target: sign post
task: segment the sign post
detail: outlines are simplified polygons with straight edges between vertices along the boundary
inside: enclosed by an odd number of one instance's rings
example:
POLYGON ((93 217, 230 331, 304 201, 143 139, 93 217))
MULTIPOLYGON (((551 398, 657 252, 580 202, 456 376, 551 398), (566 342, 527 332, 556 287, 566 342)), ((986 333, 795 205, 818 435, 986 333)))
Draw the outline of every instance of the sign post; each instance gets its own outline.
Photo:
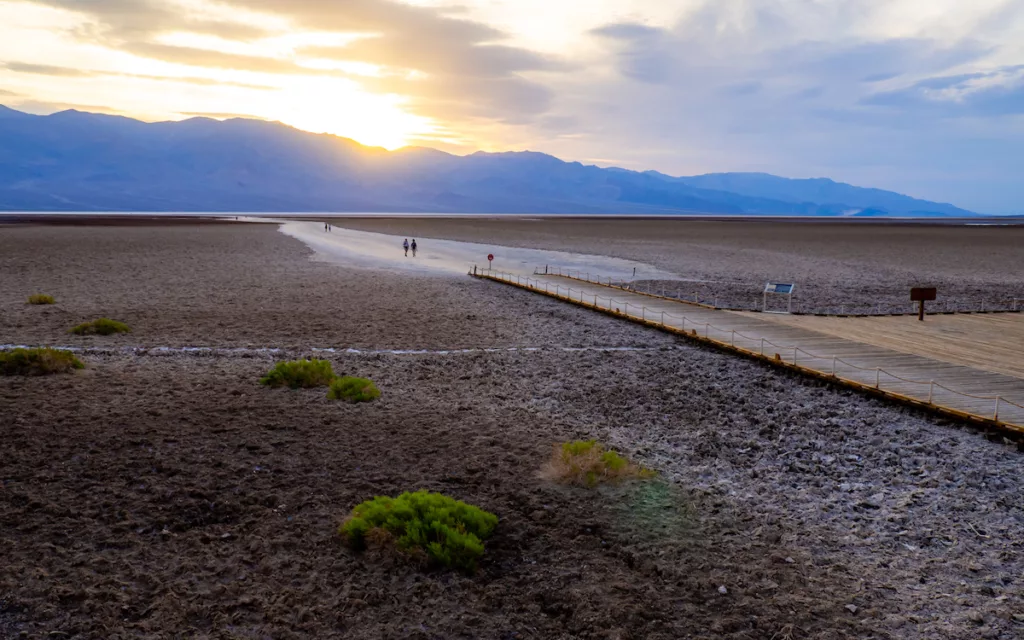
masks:
POLYGON ((491 267, 494 256, 493 254, 489 254, 487 257, 489 264, 489 270, 491 270, 491 267))
POLYGON ((919 302, 919 321, 923 321, 925 312, 925 301, 933 301, 937 299, 937 289, 934 287, 915 287, 911 289, 911 301, 919 302))

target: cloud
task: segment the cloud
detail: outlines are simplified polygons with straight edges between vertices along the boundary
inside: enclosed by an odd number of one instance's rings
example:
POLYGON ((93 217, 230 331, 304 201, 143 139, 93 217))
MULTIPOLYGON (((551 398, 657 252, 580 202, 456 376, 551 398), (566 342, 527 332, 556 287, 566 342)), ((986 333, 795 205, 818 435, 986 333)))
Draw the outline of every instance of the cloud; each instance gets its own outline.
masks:
POLYGON ((174 31, 182 31, 211 34, 230 39, 254 38, 266 34, 265 29, 254 25, 232 20, 225 20, 197 17, 180 5, 162 0, 28 0, 34 3, 87 15, 100 24, 99 32, 83 32, 91 37, 112 40, 130 40, 143 39, 155 33, 174 31))
POLYGON ((104 75, 117 77, 132 78, 162 82, 178 83, 195 85, 200 86, 228 86, 254 90, 275 90, 278 88, 267 84, 258 84, 223 80, 211 78, 184 76, 165 76, 146 74, 116 73, 104 73, 104 75))
POLYGON ((161 82, 167 82, 198 85, 203 86, 231 86, 248 89, 259 90, 275 90, 273 86, 222 80, 209 78, 186 76, 164 76, 148 74, 139 74, 83 69, 71 67, 44 65, 13 61, 11 62, 0 62, 0 67, 14 72, 68 78, 113 77, 140 79, 161 82))
POLYGON ((507 36, 498 29, 481 23, 452 16, 453 9, 416 6, 390 0, 355 0, 333 3, 310 0, 225 0, 230 4, 270 13, 289 19, 300 27, 365 35, 342 47, 312 47, 298 50, 297 55, 346 62, 361 62, 381 67, 386 71, 383 78, 357 80, 368 88, 408 96, 410 107, 419 114, 446 121, 468 117, 520 123, 545 112, 551 104, 553 91, 541 81, 530 77, 530 73, 555 73, 568 70, 564 62, 526 49, 501 43, 507 36))
POLYGON ((0 67, 14 72, 41 75, 64 77, 88 77, 94 75, 92 72, 70 67, 54 66, 37 64, 20 62, 1 62, 0 67))
POLYGON ((928 115, 947 117, 981 117, 1015 115, 1024 114, 1024 65, 1012 65, 989 72, 981 72, 929 78, 900 89, 876 93, 863 99, 861 104, 911 111, 919 116, 928 115))
POLYGON ((189 66, 259 72, 273 74, 288 74, 301 72, 322 75, 323 71, 302 68, 293 61, 274 58, 243 55, 198 48, 149 42, 133 42, 123 45, 121 49, 139 56, 189 66))
POLYGON ((656 84, 666 83, 672 80, 674 68, 677 62, 672 52, 673 38, 668 30, 650 27, 635 23, 615 23, 593 30, 591 34, 611 42, 618 59, 618 68, 625 77, 644 82, 656 84))

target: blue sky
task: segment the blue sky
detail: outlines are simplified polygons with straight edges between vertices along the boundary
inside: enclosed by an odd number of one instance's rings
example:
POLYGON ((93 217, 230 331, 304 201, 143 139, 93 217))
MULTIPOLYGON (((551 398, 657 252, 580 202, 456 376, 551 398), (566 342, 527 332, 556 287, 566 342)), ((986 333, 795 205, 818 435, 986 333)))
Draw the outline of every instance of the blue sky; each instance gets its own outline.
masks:
POLYGON ((70 107, 119 113, 149 120, 238 115, 281 120, 304 129, 329 132, 388 148, 417 143, 457 152, 533 149, 573 160, 683 175, 720 171, 762 171, 794 177, 827 177, 994 213, 1024 212, 1024 0, 427 0, 17 0, 0 0, 0 103, 39 114, 70 107))

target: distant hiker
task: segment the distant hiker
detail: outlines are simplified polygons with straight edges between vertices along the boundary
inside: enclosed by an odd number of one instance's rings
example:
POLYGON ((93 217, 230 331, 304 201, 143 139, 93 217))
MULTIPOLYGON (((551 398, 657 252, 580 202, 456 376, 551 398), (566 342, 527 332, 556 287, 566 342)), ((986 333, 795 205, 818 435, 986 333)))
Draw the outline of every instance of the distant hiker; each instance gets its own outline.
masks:
POLYGON ((415 239, 413 239, 411 245, 412 252, 414 257, 416 256, 417 248, 417 244, 415 239))
POLYGON ((329 224, 325 223, 325 231, 328 231, 329 229, 328 225, 329 224))
POLYGON ((408 257, 408 253, 410 246, 408 239, 405 239, 403 243, 403 247, 405 252, 405 256, 408 257))

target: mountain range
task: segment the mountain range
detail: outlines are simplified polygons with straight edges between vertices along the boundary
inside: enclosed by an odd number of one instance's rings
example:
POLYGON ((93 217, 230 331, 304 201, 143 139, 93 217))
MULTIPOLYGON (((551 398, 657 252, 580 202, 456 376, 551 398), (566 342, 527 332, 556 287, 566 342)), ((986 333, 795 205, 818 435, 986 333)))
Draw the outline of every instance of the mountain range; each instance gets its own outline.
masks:
POLYGON ((193 118, 185 121, 148 123, 124 117, 69 110, 41 117, 0 106, 0 210, 37 211, 381 212, 468 213, 693 214, 811 216, 969 217, 976 214, 951 205, 926 201, 888 191, 860 188, 826 179, 797 180, 755 173, 723 173, 686 177, 584 165, 533 152, 483 153, 459 156, 428 148, 410 147, 391 152, 335 136, 305 132, 279 123, 258 120, 193 118))

